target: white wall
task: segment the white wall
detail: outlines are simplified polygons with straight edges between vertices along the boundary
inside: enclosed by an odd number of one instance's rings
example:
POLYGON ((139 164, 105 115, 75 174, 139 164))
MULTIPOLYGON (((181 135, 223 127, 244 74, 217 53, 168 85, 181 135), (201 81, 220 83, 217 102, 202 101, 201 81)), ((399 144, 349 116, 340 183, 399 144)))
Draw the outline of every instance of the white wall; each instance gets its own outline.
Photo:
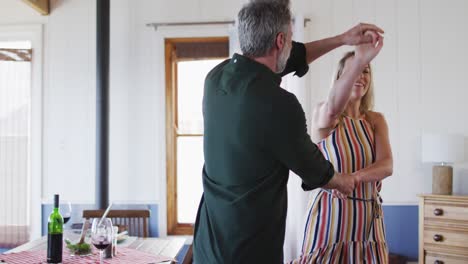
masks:
MULTIPOLYGON (((468 2, 461 0, 438 1, 434 0, 363 0, 359 1, 325 0, 292 0, 293 12, 301 11, 312 20, 306 30, 306 39, 311 40, 338 34, 359 21, 375 22, 386 30, 384 49, 375 62, 376 108, 384 113, 389 124, 395 162, 394 176, 384 182, 383 196, 386 202, 399 204, 415 203, 417 194, 431 191, 431 167, 420 163, 420 136, 423 131, 468 133, 468 124, 463 118, 468 109, 464 101, 468 96, 468 90, 464 87, 468 81, 464 63, 468 58, 468 34, 464 27, 468 22, 468 2)), ((162 41, 165 36, 201 36, 227 34, 227 28, 222 26, 212 27, 163 28, 156 32, 144 25, 149 22, 220 20, 232 20, 245 0, 179 0, 165 1, 143 0, 112 0, 111 19, 111 165, 111 200, 137 202, 160 202, 164 212, 165 192, 165 168, 164 75, 162 41)), ((53 1, 51 16, 42 17, 19 0, 0 0, 0 25, 42 23, 45 29, 44 73, 43 184, 42 198, 49 200, 54 192, 62 193, 64 198, 79 202, 94 202, 95 130, 95 0, 53 1)), ((335 63, 346 48, 342 48, 312 64, 306 79, 312 90, 312 103, 326 96, 335 63)), ((468 194, 468 168, 458 163, 455 167, 455 192, 468 194)))
POLYGON ((58 192, 62 194, 62 198, 81 201, 88 201, 93 199, 94 190, 95 114, 95 38, 95 7, 91 1, 57 1, 46 24, 45 44, 45 82, 43 98, 44 102, 44 123, 43 198, 51 200, 52 194, 58 192))

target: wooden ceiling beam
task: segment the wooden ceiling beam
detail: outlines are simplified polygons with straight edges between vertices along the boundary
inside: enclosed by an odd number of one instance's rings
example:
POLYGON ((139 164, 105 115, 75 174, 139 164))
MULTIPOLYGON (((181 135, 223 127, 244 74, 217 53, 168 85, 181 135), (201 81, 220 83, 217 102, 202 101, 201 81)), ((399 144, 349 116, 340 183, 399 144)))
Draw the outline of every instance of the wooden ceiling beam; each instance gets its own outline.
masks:
POLYGON ((23 2, 24 2, 41 14, 44 15, 49 15, 49 0, 23 0, 23 2))

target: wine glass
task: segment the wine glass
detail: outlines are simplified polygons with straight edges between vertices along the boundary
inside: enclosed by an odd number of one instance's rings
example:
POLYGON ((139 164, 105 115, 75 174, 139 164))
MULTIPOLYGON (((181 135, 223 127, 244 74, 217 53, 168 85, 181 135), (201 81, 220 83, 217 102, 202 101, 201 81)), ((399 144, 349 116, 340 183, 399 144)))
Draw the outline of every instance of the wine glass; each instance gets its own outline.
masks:
POLYGON ((59 206, 59 210, 62 216, 64 221, 64 226, 70 220, 72 211, 71 203, 68 201, 62 201, 59 206))
POLYGON ((100 254, 100 264, 104 263, 103 262, 103 252, 108 246, 112 244, 113 229, 111 220, 108 218, 95 218, 93 221, 91 231, 91 240, 93 245, 99 250, 100 254))

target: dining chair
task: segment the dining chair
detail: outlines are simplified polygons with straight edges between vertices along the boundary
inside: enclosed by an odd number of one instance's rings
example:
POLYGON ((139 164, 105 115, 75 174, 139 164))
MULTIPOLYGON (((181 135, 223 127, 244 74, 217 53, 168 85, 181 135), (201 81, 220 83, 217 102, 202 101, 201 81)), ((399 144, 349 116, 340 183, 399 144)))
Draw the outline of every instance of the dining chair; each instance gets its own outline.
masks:
POLYGON ((193 262, 193 252, 192 245, 191 243, 186 253, 182 262, 182 264, 192 264, 193 262))
MULTIPOLYGON (((148 237, 149 235, 149 224, 150 210, 110 210, 106 218, 110 218, 113 224, 122 227, 127 231, 129 236, 148 237)), ((105 210, 83 210, 83 218, 90 220, 94 218, 98 218, 102 216, 105 210)))

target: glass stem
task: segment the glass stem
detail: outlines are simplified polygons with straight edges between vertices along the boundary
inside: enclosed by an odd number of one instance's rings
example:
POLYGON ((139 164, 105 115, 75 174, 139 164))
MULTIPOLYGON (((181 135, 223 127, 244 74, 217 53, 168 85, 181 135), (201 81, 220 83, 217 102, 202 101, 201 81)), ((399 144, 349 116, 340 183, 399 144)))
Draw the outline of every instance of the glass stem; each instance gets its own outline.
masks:
POLYGON ((100 252, 100 264, 103 264, 103 250, 98 251, 100 252))

